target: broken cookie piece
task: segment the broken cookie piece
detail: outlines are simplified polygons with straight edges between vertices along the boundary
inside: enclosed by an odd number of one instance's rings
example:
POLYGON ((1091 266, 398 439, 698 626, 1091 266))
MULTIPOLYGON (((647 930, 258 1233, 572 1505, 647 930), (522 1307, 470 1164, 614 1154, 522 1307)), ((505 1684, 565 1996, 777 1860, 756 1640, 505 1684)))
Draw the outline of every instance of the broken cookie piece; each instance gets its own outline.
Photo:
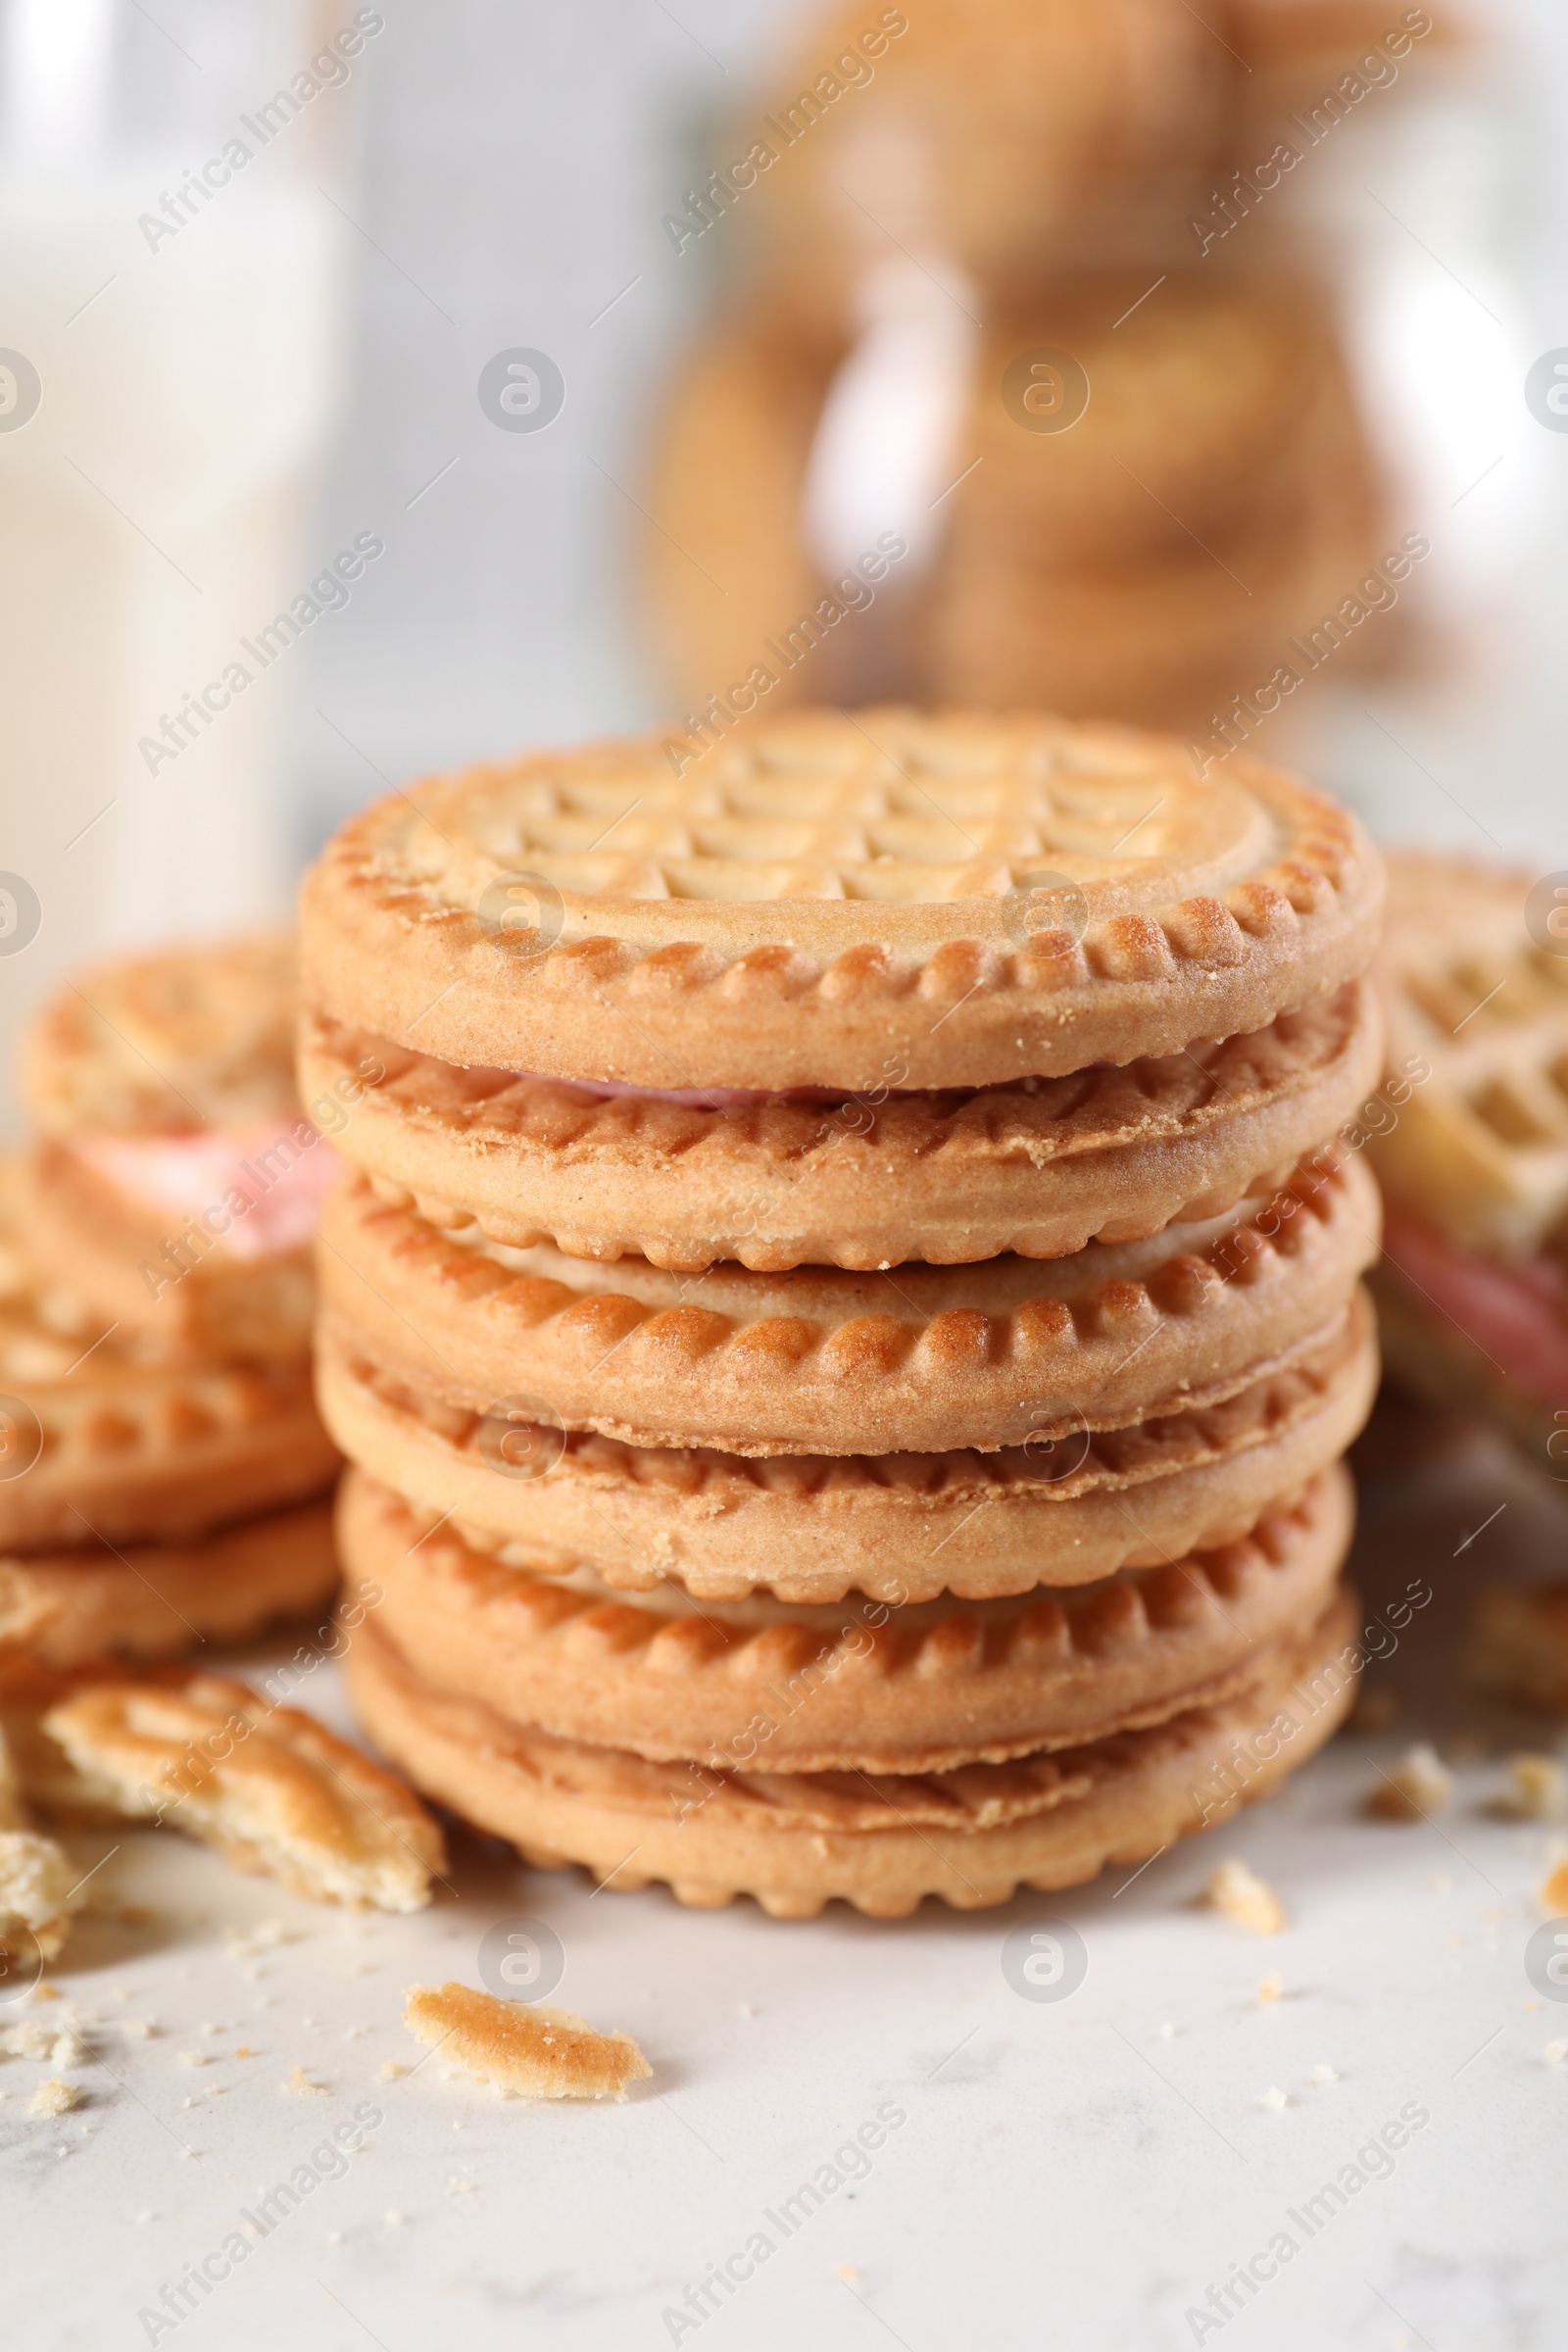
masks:
POLYGON ((629 2082, 650 2077, 652 2070, 637 2044, 626 2034, 598 2034, 572 2013, 542 2005, 503 2000, 451 1981, 439 1987, 411 1986, 404 2013, 410 2031, 432 2049, 444 2048, 480 2080, 535 2098, 623 2098, 629 2082))
POLYGON ((1205 1891, 1208 1904, 1253 1934, 1270 1935, 1280 1933, 1287 1924, 1284 1908, 1277 1893, 1240 1859, 1231 1858, 1220 1864, 1211 1875, 1205 1891))
POLYGON ((10 1976, 58 1957, 69 1936, 72 1913, 79 1907, 78 1873, 55 1840, 24 1829, 0 1830, 0 1988, 9 1988, 10 1976))
POLYGON ((75 1807, 172 1827, 214 1846, 238 1867, 270 1874, 297 1892, 319 1899, 408 1912, 430 1901, 430 1876, 445 1867, 441 1832, 405 1785, 298 1710, 271 1705, 256 1691, 228 1679, 199 1675, 181 1684, 113 1681, 87 1684, 49 1708, 41 1727, 74 1779, 67 1791, 57 1777, 50 1795, 75 1807))
POLYGON ((1364 1802, 1366 1811, 1377 1818, 1405 1822, 1428 1818, 1445 1807, 1451 1799, 1454 1784, 1452 1775, 1428 1742, 1417 1742, 1410 1745, 1389 1770, 1380 1772, 1364 1802))

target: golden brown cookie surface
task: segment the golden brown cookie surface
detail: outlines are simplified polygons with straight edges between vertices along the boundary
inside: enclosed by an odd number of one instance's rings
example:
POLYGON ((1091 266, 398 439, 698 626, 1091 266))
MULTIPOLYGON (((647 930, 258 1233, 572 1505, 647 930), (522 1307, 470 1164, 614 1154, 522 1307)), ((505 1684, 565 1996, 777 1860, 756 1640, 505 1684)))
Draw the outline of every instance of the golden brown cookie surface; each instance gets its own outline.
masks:
POLYGON ((968 1267, 905 1266, 888 1275, 810 1267, 769 1276, 724 1266, 688 1281, 635 1259, 603 1268, 544 1248, 524 1250, 448 1237, 408 1211, 380 1206, 365 1184, 346 1184, 331 1197, 322 1228, 321 1278, 325 1305, 355 1328, 376 1360, 403 1368, 446 1401, 489 1413, 500 1404, 641 1445, 710 1446, 749 1455, 992 1449, 1224 1400, 1339 1326, 1359 1274, 1378 1249, 1377 1188, 1359 1162, 1325 1150, 1276 1194, 1196 1226, 1173 1225, 1146 1242, 1090 1246, 1069 1258, 1042 1262, 1006 1256, 968 1267))
POLYGON ((658 1088, 867 1087, 897 1061, 905 1087, 978 1086, 1154 1055, 1264 1024, 1353 978, 1369 956, 1382 884, 1377 855, 1352 817, 1299 784, 1240 755, 1203 780, 1180 743, 1041 717, 874 710, 783 712, 682 759, 661 738, 611 743, 429 781, 376 804, 342 829, 308 877, 301 902, 306 997, 326 1015, 452 1063, 658 1088))
POLYGON ((860 1268, 979 1261, 1010 1250, 1029 1257, 1065 1256, 1092 1240, 1126 1241, 1224 1210, 1343 1125, 1361 1105, 1381 1071, 1381 1041, 1365 983, 1355 983, 1247 1037, 1064 1078, 973 1092, 916 1095, 888 1090, 830 1105, 776 1102, 741 1108, 600 1095, 566 1084, 452 1067, 310 1017, 301 1031, 305 1090, 327 1090, 368 1057, 387 1070, 345 1132, 341 1149, 383 1198, 448 1229, 473 1218, 489 1237, 519 1248, 550 1241, 569 1254, 608 1260, 634 1253, 680 1272, 702 1272, 718 1259, 775 1272, 806 1262, 860 1268))
POLYGON ((1322 1613, 1349 1541, 1350 1481, 1339 1468, 1313 1483, 1293 1508, 1268 1512, 1243 1542, 1067 1592, 986 1602, 936 1601, 890 1608, 855 1595, 836 1607, 809 1609, 767 1600, 697 1604, 675 1585, 631 1602, 585 1569, 568 1579, 527 1575, 468 1550, 448 1527, 408 1510, 390 1491, 351 1472, 340 1500, 339 1535, 349 1577, 382 1592, 376 1626, 436 1687, 465 1693, 508 1718, 570 1740, 621 1747, 658 1762, 696 1756, 714 1769, 743 1766, 776 1772, 929 1773, 1083 1743, 1231 1696, 1254 1678, 1258 1653, 1322 1613))
POLYGON ((616 1592, 656 1592, 674 1578, 701 1601, 729 1601, 761 1590, 788 1603, 837 1603, 854 1591, 896 1605, 932 1600, 944 1592, 976 1599, 1093 1582, 1128 1567, 1150 1567, 1241 1539, 1275 1499, 1295 1494, 1336 1459, 1365 1420, 1377 1381, 1376 1332, 1363 1295, 1332 1337, 1224 1403, 1108 1432, 994 1452, 755 1458, 692 1449, 634 1447, 589 1433, 532 1432, 519 1457, 540 1473, 523 1479, 496 1474, 524 1433, 470 1411, 448 1408, 369 1362, 346 1329, 329 1323, 323 1333, 318 1382, 325 1420, 347 1454, 431 1518, 446 1518, 470 1547, 517 1569, 567 1575, 584 1566, 616 1592))
POLYGON ((874 1916, 905 1917, 929 1892, 964 1909, 1005 1902, 1020 1883, 1049 1889, 1083 1883, 1110 1862, 1132 1865, 1268 1790, 1332 1736, 1355 1692, 1354 1600, 1343 1593, 1317 1622, 1263 1657, 1251 1688, 1220 1705, 1193 1710, 1158 1727, 1038 1757, 925 1776, 784 1775, 662 1764, 510 1725, 483 1704, 436 1690, 367 1620, 344 1667, 357 1710, 370 1736, 429 1794, 513 1843, 540 1868, 580 1861, 606 1885, 625 1889, 662 1879, 684 1902, 712 1907, 745 1890, 776 1917, 808 1917, 837 1895, 874 1916))

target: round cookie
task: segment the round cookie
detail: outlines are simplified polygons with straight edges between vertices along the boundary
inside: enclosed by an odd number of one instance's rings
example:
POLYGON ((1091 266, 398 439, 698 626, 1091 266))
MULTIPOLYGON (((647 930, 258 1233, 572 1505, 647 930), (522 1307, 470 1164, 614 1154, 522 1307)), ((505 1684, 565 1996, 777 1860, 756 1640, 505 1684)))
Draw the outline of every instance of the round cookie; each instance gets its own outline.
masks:
POLYGON ((230 1642, 247 1638, 274 1621, 327 1605, 339 1582, 329 1500, 256 1517, 179 1545, 134 1545, 123 1553, 90 1545, 60 1553, 0 1558, 0 1650, 20 1643, 47 1666, 64 1669, 111 1655, 141 1659, 172 1657, 209 1642, 230 1642))
POLYGON ((804 1609, 758 1597, 715 1610, 672 1585, 632 1603, 587 1570, 567 1580, 528 1575, 468 1550, 456 1535, 356 1471, 346 1479, 339 1503, 338 1537, 348 1574, 383 1592, 376 1625, 428 1681, 563 1739, 624 1749, 658 1762, 698 1756, 711 1769, 924 1774, 1083 1743, 1228 1698, 1255 1679, 1257 1654, 1323 1612, 1349 1542, 1352 1488, 1338 1466, 1310 1486, 1292 1508, 1271 1510, 1243 1542, 1056 1595, 974 1602, 943 1598, 897 1609, 860 1599, 832 1608, 804 1609))
POLYGON ((1354 978, 1369 956, 1383 887, 1378 857, 1353 817, 1300 785, 1238 753, 1202 781, 1184 746, 1162 739, 1040 717, 877 710, 782 712, 730 735, 731 719, 704 717, 702 733, 610 743, 428 781, 379 802, 344 826, 307 877, 301 903, 307 1000, 327 1017, 451 1063, 654 1088, 866 1088, 897 1063, 905 1088, 989 1085, 1172 1053, 1203 1039, 1253 1030, 1354 978))
POLYGON ((620 1096, 495 1071, 460 1070, 308 1016, 302 1025, 301 1071, 307 1090, 326 1090, 372 1056, 387 1071, 343 1136, 343 1152, 385 1200, 450 1229, 474 1219, 485 1236, 519 1249, 550 1241, 568 1254, 604 1260, 638 1253, 662 1268, 700 1273, 719 1259, 773 1273, 808 1262, 874 1270, 906 1262, 971 1263, 1008 1252, 1048 1259, 1223 1212, 1345 1124, 1365 1101, 1381 1072, 1381 1039, 1367 984, 1355 983, 1249 1036, 1057 1080, 941 1095, 893 1092, 823 1105, 781 1101, 722 1107, 620 1096))
POLYGON ((946 693, 957 698, 1029 703, 1048 697, 1072 709, 1111 709, 1124 717, 1193 728, 1204 774, 1224 773, 1241 755, 1227 745, 1250 740, 1254 726, 1307 682, 1326 655, 1302 644, 1329 617, 1336 632, 1318 639, 1341 665, 1359 670, 1383 662, 1396 644, 1403 617, 1390 618, 1388 582, 1372 576, 1381 551, 1377 510, 1364 467, 1342 463, 1304 486, 1299 530, 1246 529, 1203 545, 1174 545, 1143 561, 1057 570, 983 537, 956 534, 948 562, 934 583, 921 636, 922 652, 946 693), (1362 619, 1347 624, 1341 607, 1354 598, 1362 619), (1361 605, 1354 592, 1365 582, 1372 601, 1361 605))
POLYGON ((237 1132, 298 1114, 292 1063, 292 1028, 298 981, 294 935, 278 930, 115 958, 79 971, 43 1006, 24 1039, 19 1075, 24 1103, 42 1134, 58 1138, 98 1131, 151 1136, 208 1127, 237 1132))
POLYGON ((1352 1701, 1358 1657, 1353 1597, 1342 1592, 1317 1621, 1261 1657, 1253 1684, 1225 1702, 1078 1748, 943 1775, 892 1777, 711 1772, 697 1764, 660 1764, 512 1724, 479 1702, 443 1691, 421 1679, 370 1619, 362 1626, 343 1662, 351 1696, 365 1730, 425 1793, 514 1844, 541 1869, 579 1861, 619 1890, 664 1880, 681 1902, 714 1907, 745 1890, 774 1917, 811 1917, 836 1896, 876 1917, 905 1917, 930 1892, 962 1909, 1004 1903, 1020 1884, 1048 1890, 1084 1883, 1109 1863, 1132 1865, 1269 1791, 1330 1738, 1352 1701))
POLYGON ((260 1364, 171 1361, 38 1280, 15 1246, 12 1170, 0 1166, 0 1548, 70 1550, 95 1539, 110 1543, 181 1542, 250 1513, 277 1509, 319 1493, 332 1482, 339 1461, 315 1410, 308 1358, 260 1364))
POLYGON ((421 1394, 366 1359, 347 1329, 328 1318, 321 1333, 318 1383, 321 1413, 345 1453, 429 1517, 447 1520, 469 1547, 535 1574, 574 1575, 584 1568, 614 1591, 657 1592, 674 1579, 701 1601, 728 1601, 761 1590, 788 1603, 835 1603, 854 1591, 900 1607, 943 1594, 981 1599, 1095 1581, 1239 1541, 1277 1498, 1292 1496, 1337 1459, 1364 1423, 1378 1383, 1376 1329, 1364 1292, 1332 1337, 1221 1404, 1040 1447, 870 1457, 784 1456, 762 1461, 711 1451, 631 1446, 590 1433, 517 1432, 421 1394), (544 1474, 531 1479, 496 1475, 502 1435, 544 1474))
POLYGON ((15 1187, 16 1227, 34 1264, 56 1275, 60 1284, 123 1331, 143 1333, 168 1359, 225 1358, 297 1360, 309 1350, 315 1300, 314 1261, 308 1244, 255 1260, 241 1260, 219 1249, 200 1257, 172 1210, 160 1219, 65 1144, 44 1142, 22 1162, 15 1187), (177 1258, 165 1253, 172 1239, 182 1253, 177 1258))
MULTIPOLYGON (((43 1005, 23 1042, 22 1091, 43 1138, 12 1187, 14 1213, 26 1248, 48 1278, 124 1332, 144 1332, 168 1357, 299 1358, 307 1351, 314 1296, 310 1245, 320 1191, 330 1175, 331 1154, 301 1111, 292 1067, 297 977, 293 934, 278 932, 158 950, 83 969, 43 1005)), ((345 1098, 328 1096, 318 1107, 318 1126, 342 1125, 345 1098)))
POLYGON ((443 1233, 409 1211, 380 1205, 365 1183, 347 1182, 330 1197, 322 1227, 321 1281, 324 1305, 354 1328, 367 1354, 451 1404, 595 1431, 635 1444, 710 1446, 745 1455, 988 1449, 1110 1428, 1230 1397, 1340 1325, 1357 1277, 1378 1250, 1379 1197, 1367 1171, 1326 1147, 1274 1196, 1134 1244, 1092 1244, 1069 1258, 1041 1262, 1007 1256, 956 1269, 915 1265, 877 1275, 810 1267, 769 1276, 724 1266, 691 1282, 633 1259, 604 1269, 543 1247, 525 1250, 443 1233))
POLYGON ((1389 1085, 1367 1150, 1393 1207, 1445 1235, 1460 1250, 1518 1268, 1568 1232, 1568 968, 1550 876, 1436 853, 1401 851, 1391 858, 1389 916, 1374 971, 1387 1009, 1389 1085))

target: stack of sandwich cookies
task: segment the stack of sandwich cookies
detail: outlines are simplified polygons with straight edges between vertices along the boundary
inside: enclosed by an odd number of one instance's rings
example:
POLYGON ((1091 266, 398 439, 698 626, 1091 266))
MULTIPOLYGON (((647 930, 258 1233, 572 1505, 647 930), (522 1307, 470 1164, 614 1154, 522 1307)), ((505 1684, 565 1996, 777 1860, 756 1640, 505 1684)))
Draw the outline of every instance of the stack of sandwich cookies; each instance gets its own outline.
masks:
POLYGON ((1390 20, 1368 0, 1241 0, 1196 13, 1186 0, 930 0, 918 9, 810 11, 796 55, 765 111, 737 120, 732 150, 663 221, 675 249, 728 247, 730 291, 676 379, 655 436, 644 501, 645 610, 673 689, 693 711, 906 693, 1193 728, 1221 757, 1334 652, 1337 666, 1386 664, 1395 651, 1378 464, 1363 422, 1322 234, 1299 235, 1298 169, 1334 122, 1445 37, 1425 8, 1390 20))
POLYGON ((294 1009, 293 944, 281 935, 144 956, 83 972, 44 1007, 24 1049, 24 1092, 40 1133, 31 1152, 0 1172, 0 1366, 7 1456, 0 1491, 0 1642, 63 1666, 111 1654, 155 1657, 251 1634, 270 1620, 320 1605, 335 1585, 329 1494, 339 1460, 315 1409, 309 1346, 314 1295, 310 1245, 329 1152, 296 1101, 289 1055, 294 1009))
POLYGON ((1509 1430, 1538 1468, 1560 1482, 1568 1477, 1568 934, 1558 877, 1479 865, 1475 859, 1406 852, 1390 858, 1389 924, 1376 968, 1389 1033, 1387 1074, 1368 1115, 1369 1152, 1388 1203, 1386 1254, 1375 1278, 1389 1366, 1402 1385, 1429 1402, 1480 1411, 1509 1430))
POLYGON ((346 1669, 366 1728, 423 1788, 540 1862, 581 1861, 618 1886, 661 1878, 693 1903, 749 1891, 778 1915, 807 1915, 834 1895, 894 1916, 931 1892, 970 1905, 1139 1860, 1201 1822, 1213 1763, 1243 1745, 1256 1795, 1326 1739, 1348 1699, 1348 1605, 1337 1586, 1350 1522, 1341 1454, 1365 1416, 1377 1368, 1360 1275, 1377 1249, 1377 1192, 1358 1161, 1324 1142, 1355 1116, 1380 1064, 1376 1017, 1359 979, 1379 919, 1377 858, 1341 810, 1256 765, 1200 788, 1170 743, 1046 719, 804 712, 710 753, 670 792, 658 744, 612 744, 426 784, 350 823, 305 886, 304 1093, 368 1058, 388 1073, 342 1139, 350 1167, 324 1212, 319 1367, 322 1411, 353 1462, 339 1520, 346 1567, 385 1595, 351 1644, 346 1669), (1252 1748, 1299 1686, 1319 1690, 1264 1760, 1252 1748))

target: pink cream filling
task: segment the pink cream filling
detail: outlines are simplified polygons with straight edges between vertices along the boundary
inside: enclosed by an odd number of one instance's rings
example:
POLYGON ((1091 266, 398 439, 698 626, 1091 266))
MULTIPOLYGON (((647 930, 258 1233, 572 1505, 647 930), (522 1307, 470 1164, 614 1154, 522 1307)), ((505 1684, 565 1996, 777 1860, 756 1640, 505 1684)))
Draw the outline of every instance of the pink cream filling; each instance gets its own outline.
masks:
POLYGON ((1476 1257, 1423 1224, 1390 1208, 1384 1253, 1390 1266, 1490 1355, 1508 1379, 1539 1400, 1551 1401, 1568 1395, 1568 1269, 1545 1255, 1514 1268, 1476 1257))
POLYGON ((321 1201, 339 1164, 336 1154, 304 1117, 290 1123, 264 1126, 239 1134, 205 1131, 185 1135, 147 1137, 101 1134, 74 1138, 70 1149, 97 1175, 141 1202, 179 1222, 193 1217, 226 1252, 247 1262, 286 1254, 310 1242, 316 1232, 321 1201))

